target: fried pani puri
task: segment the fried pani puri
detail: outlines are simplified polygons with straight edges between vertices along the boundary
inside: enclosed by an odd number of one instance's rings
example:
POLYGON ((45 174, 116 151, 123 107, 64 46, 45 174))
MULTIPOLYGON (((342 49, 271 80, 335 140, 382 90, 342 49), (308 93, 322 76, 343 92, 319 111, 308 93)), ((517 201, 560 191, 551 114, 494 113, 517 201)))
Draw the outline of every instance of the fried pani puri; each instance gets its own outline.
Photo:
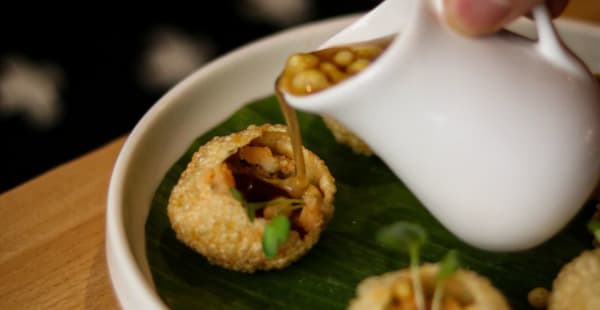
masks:
MULTIPOLYGON (((364 279, 357 287, 356 296, 350 303, 348 310, 400 310, 417 309, 414 293, 412 287, 412 277, 409 269, 403 269, 364 279)), ((477 310, 506 310, 510 308, 504 296, 493 286, 489 280, 472 271, 458 270, 446 280, 442 297, 441 310, 458 310, 462 309, 477 310)), ((421 280, 427 307, 429 309, 435 286, 435 280, 439 268, 439 264, 424 264, 419 269, 421 280)))
POLYGON ((294 182, 286 182, 294 177, 294 163, 290 141, 284 125, 252 125, 243 131, 220 137, 215 137, 196 151, 170 195, 167 213, 176 237, 192 249, 201 254, 211 263, 225 268, 243 272, 283 268, 301 257, 317 242, 323 229, 334 213, 333 201, 336 190, 334 180, 324 162, 308 149, 303 149, 306 165, 307 187, 298 190, 294 182), (269 216, 267 211, 257 213, 256 218, 251 222, 244 206, 231 193, 232 186, 243 193, 248 201, 274 198, 280 195, 303 199, 304 207, 288 214, 292 225, 287 241, 279 246, 277 254, 272 258, 266 258, 262 248, 262 235, 269 216), (248 188, 236 188, 239 186, 249 186, 255 188, 261 188, 262 193, 250 192, 248 188))

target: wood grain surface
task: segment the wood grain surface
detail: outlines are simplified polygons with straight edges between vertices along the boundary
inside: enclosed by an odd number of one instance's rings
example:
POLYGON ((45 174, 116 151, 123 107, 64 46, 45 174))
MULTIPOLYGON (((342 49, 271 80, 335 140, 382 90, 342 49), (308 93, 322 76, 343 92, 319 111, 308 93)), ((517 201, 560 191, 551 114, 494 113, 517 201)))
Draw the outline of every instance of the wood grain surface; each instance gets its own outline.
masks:
POLYGON ((600 24, 600 0, 574 0, 570 1, 563 14, 563 16, 574 18, 585 21, 600 24))
MULTIPOLYGON (((116 309, 118 305, 110 284, 105 256, 104 232, 106 200, 109 179, 112 167, 125 138, 121 137, 91 153, 56 168, 26 183, 0 195, 0 309, 116 309)), ((575 17, 600 24, 600 0, 576 0, 571 2, 565 13, 568 17, 575 17)))
POLYGON ((78 159, 58 167, 20 186, 0 195, 0 309, 113 309, 118 308, 109 280, 104 248, 104 233, 106 198, 110 174, 115 160, 124 141, 123 137, 78 159))

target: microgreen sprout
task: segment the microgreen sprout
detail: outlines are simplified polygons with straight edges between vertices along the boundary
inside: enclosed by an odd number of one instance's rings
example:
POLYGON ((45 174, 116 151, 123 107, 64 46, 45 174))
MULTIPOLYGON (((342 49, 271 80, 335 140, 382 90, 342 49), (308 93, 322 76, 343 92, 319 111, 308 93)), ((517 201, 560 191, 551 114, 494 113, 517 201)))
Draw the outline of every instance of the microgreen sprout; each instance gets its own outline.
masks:
POLYGON ((247 202, 240 191, 233 187, 232 186, 231 191, 232 196, 245 207, 250 222, 254 221, 256 215, 256 211, 268 207, 273 207, 277 210, 276 215, 265 226, 262 242, 263 246, 263 251, 266 257, 271 258, 276 255, 277 251, 279 245, 287 241, 291 225, 288 217, 280 214, 297 209, 302 208, 304 204, 303 199, 296 199, 279 197, 265 202, 247 202))
POLYGON ((597 242, 600 242, 600 219, 593 219, 588 223, 587 227, 589 231, 593 234, 597 242))
POLYGON ((419 253, 421 248, 426 241, 427 237, 425 230, 419 225, 407 222, 397 222, 389 226, 383 228, 378 231, 376 235, 376 239, 380 245, 390 250, 408 253, 410 260, 410 267, 412 279, 413 290, 415 293, 416 305, 419 310, 425 310, 425 304, 419 269, 419 253))
POLYGON ((268 207, 273 207, 277 208, 278 212, 276 213, 281 213, 297 209, 302 208, 304 203, 302 199, 296 199, 279 197, 268 201, 260 202, 247 202, 242 195, 236 188, 232 187, 230 190, 233 197, 242 204, 246 210, 248 217, 251 222, 254 221, 256 212, 261 209, 268 207))
POLYGON ((263 250, 266 257, 271 258, 277 254, 278 246, 286 242, 288 238, 290 227, 290 221, 286 216, 282 215, 277 215, 268 222, 265 226, 262 243, 263 245, 263 250))
POLYGON ((458 257, 458 251, 454 250, 449 251, 441 262, 436 278, 435 287, 432 304, 432 310, 439 310, 440 308, 443 290, 446 280, 449 277, 458 270, 460 264, 458 257))
POLYGON ((248 212, 248 208, 248 204, 241 193, 235 187, 231 187, 230 190, 232 197, 242 204, 247 211, 248 213, 248 216, 252 222, 254 219, 254 212, 248 212))

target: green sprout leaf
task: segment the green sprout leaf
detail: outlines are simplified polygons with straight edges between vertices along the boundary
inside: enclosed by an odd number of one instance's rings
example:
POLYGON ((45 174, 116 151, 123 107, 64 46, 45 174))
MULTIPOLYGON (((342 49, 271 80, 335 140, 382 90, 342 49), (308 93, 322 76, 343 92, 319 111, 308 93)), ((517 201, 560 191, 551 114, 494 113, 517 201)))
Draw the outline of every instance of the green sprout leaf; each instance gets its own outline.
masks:
POLYGON ((262 242, 263 244, 263 251, 268 258, 271 258, 276 255, 279 245, 287 241, 291 224, 288 218, 280 213, 298 209, 303 207, 304 203, 302 199, 282 198, 276 198, 272 200, 264 202, 254 202, 250 203, 245 200, 241 192, 235 188, 232 187, 230 190, 233 197, 242 204, 246 210, 248 217, 251 222, 254 221, 256 211, 268 207, 277 207, 276 216, 269 221, 265 226, 262 242))
POLYGON ((420 310, 425 310, 425 304, 419 269, 419 253, 422 246, 427 241, 427 235, 424 229, 419 225, 408 222, 400 221, 379 230, 376 235, 377 242, 385 248, 389 250, 408 253, 410 260, 410 267, 413 287, 413 291, 415 292, 417 308, 420 310))
POLYGON ((233 197, 238 201, 243 204, 246 204, 246 202, 243 196, 239 190, 238 190, 234 187, 230 188, 230 190, 233 197))
POLYGON ((435 288, 433 298, 432 306, 431 310, 439 310, 440 308, 443 290, 445 283, 446 279, 456 272, 459 268, 460 264, 458 257, 458 252, 455 250, 450 250, 446 255, 442 261, 440 262, 440 266, 436 277, 435 288))
POLYGON ((268 207, 277 207, 277 215, 283 212, 295 210, 303 207, 304 203, 303 199, 296 199, 279 197, 268 201, 262 202, 247 202, 240 191, 233 187, 230 190, 233 197, 242 204, 246 210, 248 217, 251 222, 254 221, 256 215, 256 211, 268 207))
POLYGON ((376 239, 379 244, 385 248, 392 251, 397 251, 410 254, 415 249, 419 250, 422 245, 426 242, 427 236, 425 230, 419 225, 408 222, 401 221, 385 227, 379 230, 376 235, 376 239))
POLYGON ((263 243, 263 251, 265 255, 269 258, 274 257, 277 253, 279 245, 285 243, 288 238, 290 227, 290 223, 289 219, 285 216, 281 215, 277 215, 268 222, 265 226, 262 243, 263 243))
POLYGON ((436 277, 436 282, 444 281, 458 270, 460 266, 460 264, 458 256, 458 252, 455 250, 450 250, 443 259, 440 264, 440 268, 436 277))
POLYGON ((593 219, 588 223, 587 227, 589 231, 593 234, 596 240, 596 241, 600 242, 600 219, 593 219))
POLYGON ((252 208, 254 207, 246 201, 241 192, 234 187, 230 188, 230 190, 232 195, 236 200, 242 204, 242 205, 246 210, 248 217, 251 222, 254 221, 255 217, 256 209, 252 208))

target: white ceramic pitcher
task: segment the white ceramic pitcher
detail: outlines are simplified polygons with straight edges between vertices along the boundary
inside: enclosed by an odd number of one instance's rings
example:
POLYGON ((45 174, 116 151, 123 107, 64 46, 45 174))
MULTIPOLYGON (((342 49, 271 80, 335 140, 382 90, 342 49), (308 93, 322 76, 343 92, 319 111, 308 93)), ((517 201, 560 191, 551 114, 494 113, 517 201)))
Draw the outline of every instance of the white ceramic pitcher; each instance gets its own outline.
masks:
POLYGON ((578 211, 594 189, 600 174, 600 90, 595 80, 578 59, 561 44, 545 6, 538 6, 533 11, 539 39, 534 41, 506 32, 480 38, 464 37, 448 29, 433 4, 426 1, 386 0, 379 7, 323 44, 322 48, 376 38, 393 33, 399 33, 385 52, 372 64, 359 74, 329 89, 306 96, 283 95, 294 108, 331 116, 358 134, 406 184, 436 218, 452 232, 468 243, 484 249, 501 251, 526 249, 538 245, 551 237, 567 224, 578 211))

